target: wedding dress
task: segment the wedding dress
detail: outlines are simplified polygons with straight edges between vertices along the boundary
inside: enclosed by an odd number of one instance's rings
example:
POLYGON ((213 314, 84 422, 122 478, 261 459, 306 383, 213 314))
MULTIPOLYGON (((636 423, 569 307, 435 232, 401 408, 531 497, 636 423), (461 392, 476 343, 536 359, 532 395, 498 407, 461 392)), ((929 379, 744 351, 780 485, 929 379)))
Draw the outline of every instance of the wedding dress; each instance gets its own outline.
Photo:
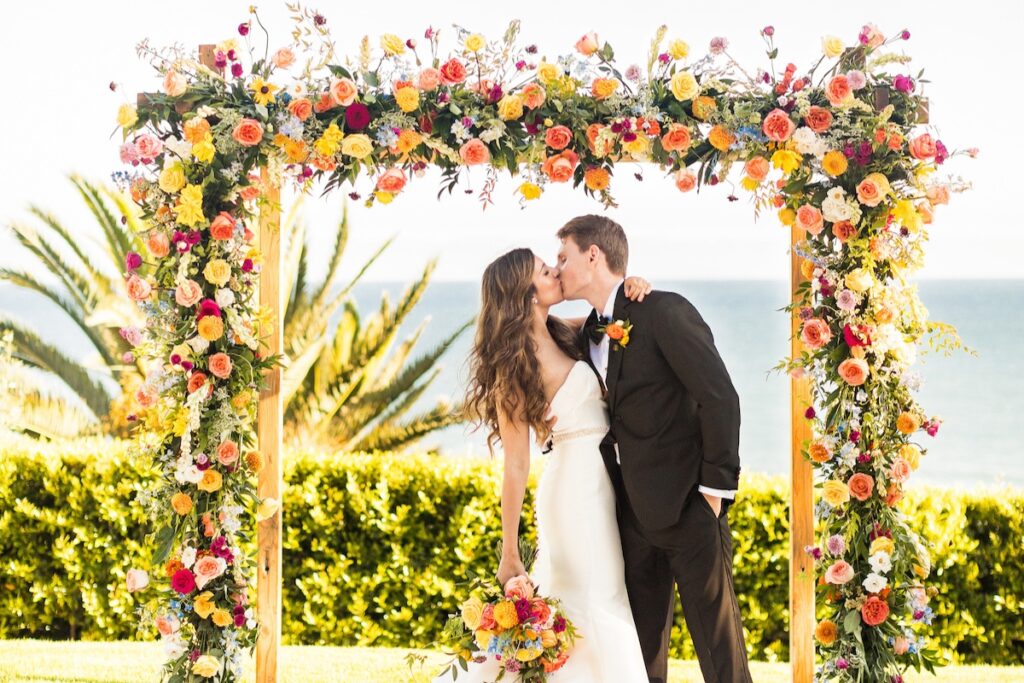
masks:
MULTIPOLYGON (((578 360, 551 401, 551 411, 558 418, 552 436, 553 446, 536 491, 536 520, 539 552, 531 574, 540 594, 561 600, 565 616, 575 623, 579 636, 564 667, 548 676, 551 683, 647 683, 648 679, 624 581, 624 567, 616 514, 615 494, 598 447, 608 430, 607 411, 597 376, 586 362, 578 360)), ((470 663, 468 672, 458 670, 459 683, 490 683, 496 679, 501 665, 492 657, 482 664, 470 663)), ((517 676, 506 672, 503 681, 515 681, 517 676)), ((435 679, 437 683, 453 680, 446 675, 435 679)))

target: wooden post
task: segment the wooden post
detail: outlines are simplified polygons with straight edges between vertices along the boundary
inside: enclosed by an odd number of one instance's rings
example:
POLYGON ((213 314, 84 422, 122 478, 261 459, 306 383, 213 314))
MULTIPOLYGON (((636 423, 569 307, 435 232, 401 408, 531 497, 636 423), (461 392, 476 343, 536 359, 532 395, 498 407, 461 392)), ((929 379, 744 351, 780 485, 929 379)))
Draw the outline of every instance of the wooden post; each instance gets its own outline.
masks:
MULTIPOLYGON (((257 607, 259 629, 256 651, 256 683, 272 683, 277 681, 278 656, 281 639, 281 620, 282 608, 281 585, 283 508, 258 524, 257 537, 258 556, 257 607)), ((272 177, 264 166, 261 170, 261 182, 264 202, 260 210, 259 229, 259 248, 263 260, 259 280, 259 305, 271 311, 272 321, 268 330, 260 330, 266 346, 264 353, 272 356, 282 351, 282 314, 280 281, 280 193, 279 178, 272 177)), ((280 503, 282 491, 281 433, 282 426, 281 369, 277 366, 265 374, 266 385, 259 395, 257 431, 262 467, 259 474, 258 493, 261 500, 271 498, 280 503)))
MULTIPOLYGON (((800 378, 791 378, 791 471, 790 542, 790 657, 793 683, 811 683, 814 677, 815 659, 814 651, 815 601, 814 566, 813 559, 804 552, 805 546, 814 544, 813 493, 813 470, 811 464, 802 454, 804 441, 811 437, 810 421, 805 418, 805 410, 811 403, 810 380, 805 376, 800 378)), ((791 229, 791 296, 793 301, 797 301, 797 288, 803 279, 800 266, 802 260, 794 248, 804 237, 804 232, 794 225, 791 229)), ((790 352, 794 358, 802 353, 800 337, 801 322, 798 310, 794 310, 791 323, 793 335, 790 352)))

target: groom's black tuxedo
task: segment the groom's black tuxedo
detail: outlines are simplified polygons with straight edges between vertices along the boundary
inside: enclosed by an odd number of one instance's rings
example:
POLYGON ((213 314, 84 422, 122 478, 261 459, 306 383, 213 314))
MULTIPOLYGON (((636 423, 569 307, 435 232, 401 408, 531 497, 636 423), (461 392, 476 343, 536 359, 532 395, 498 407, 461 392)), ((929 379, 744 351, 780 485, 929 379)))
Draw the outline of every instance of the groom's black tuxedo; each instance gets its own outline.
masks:
MULTIPOLYGON (((633 326, 625 348, 610 342, 606 381, 610 430, 601 447, 602 454, 616 490, 627 589, 651 683, 666 682, 669 638, 673 621, 673 583, 677 588, 705 681, 720 683, 749 683, 750 679, 740 615, 732 581, 732 544, 727 515, 728 499, 717 517, 697 486, 726 490, 737 490, 740 470, 738 450, 740 418, 738 397, 708 327, 691 303, 676 293, 654 291, 641 302, 628 301, 621 286, 615 299, 613 319, 627 321, 633 326)), ((596 310, 586 321, 579 340, 589 358, 589 338, 599 320, 596 310)))

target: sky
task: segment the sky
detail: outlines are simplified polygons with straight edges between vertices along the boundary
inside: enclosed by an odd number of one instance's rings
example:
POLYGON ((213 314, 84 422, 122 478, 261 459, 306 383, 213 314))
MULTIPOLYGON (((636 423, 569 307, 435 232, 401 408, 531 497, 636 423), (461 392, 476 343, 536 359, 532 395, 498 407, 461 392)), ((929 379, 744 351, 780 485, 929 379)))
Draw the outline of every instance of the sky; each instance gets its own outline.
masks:
MULTIPOLYGON (((511 18, 522 20, 521 39, 551 58, 570 52, 579 36, 591 30, 613 45, 618 64, 644 63, 649 43, 660 24, 668 25, 668 37, 686 39, 695 55, 703 54, 711 38, 724 35, 730 42, 729 52, 749 71, 768 66, 759 32, 766 25, 774 26, 780 61, 803 67, 817 60, 823 35, 837 35, 852 45, 862 24, 873 21, 888 35, 906 28, 913 35, 900 49, 913 57, 907 72, 924 69, 934 129, 950 149, 979 148, 978 159, 952 159, 942 170, 973 182, 973 189, 938 210, 922 278, 1022 278, 1020 218, 1014 218, 1022 144, 1007 120, 1023 110, 1015 47, 1024 27, 1024 11, 1018 2, 979 0, 969 4, 928 1, 782 4, 746 1, 727 3, 665 3, 631 11, 629 4, 589 2, 443 3, 404 2, 311 4, 326 17, 340 52, 354 55, 363 34, 374 42, 384 32, 421 40, 428 25, 441 30, 442 53, 454 45, 453 22, 493 39, 500 37, 511 18)), ((0 9, 0 64, 5 65, 6 104, 0 108, 0 127, 5 133, 0 160, 0 224, 27 220, 30 203, 46 208, 72 228, 92 221, 65 176, 72 172, 100 181, 119 168, 115 116, 118 105, 139 91, 157 90, 160 82, 151 67, 136 57, 135 44, 147 37, 153 45, 212 43, 236 35, 236 25, 248 19, 248 2, 200 0, 67 3, 37 0, 0 9)), ((512 247, 529 246, 551 261, 557 252, 556 229, 574 215, 605 212, 599 203, 568 187, 551 187, 540 200, 521 208, 513 191, 519 182, 504 173, 494 195, 496 204, 483 211, 476 196, 459 193, 437 200, 438 175, 430 173, 414 182, 389 206, 350 205, 352 231, 343 274, 354 272, 385 238, 398 234, 396 243, 368 274, 368 280, 408 280, 432 257, 440 258, 435 280, 476 280, 488 262, 512 247)), ((612 189, 621 207, 606 212, 625 227, 631 246, 630 272, 658 279, 783 279, 788 277, 788 233, 771 214, 755 220, 753 207, 737 187, 741 201, 729 203, 729 186, 708 187, 698 194, 681 195, 655 165, 618 166, 612 189)), ((304 201, 314 254, 323 254, 340 213, 346 191, 304 201)), ((259 2, 260 15, 271 34, 270 51, 289 43, 290 19, 284 2, 259 2)), ((21 253, 6 230, 0 232, 0 265, 18 261, 21 253)), ((477 168, 460 187, 480 190, 485 175, 477 168)), ((365 195, 370 186, 365 178, 356 188, 365 195)), ((322 271, 322 262, 313 262, 312 275, 322 271)))

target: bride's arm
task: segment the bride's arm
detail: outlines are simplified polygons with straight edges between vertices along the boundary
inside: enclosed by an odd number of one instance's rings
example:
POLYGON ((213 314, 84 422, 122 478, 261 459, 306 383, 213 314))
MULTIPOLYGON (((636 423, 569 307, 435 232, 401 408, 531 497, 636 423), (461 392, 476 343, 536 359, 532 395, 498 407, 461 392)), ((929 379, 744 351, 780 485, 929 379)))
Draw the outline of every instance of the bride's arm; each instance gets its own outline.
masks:
POLYGON ((529 427, 523 418, 510 419, 499 410, 498 426, 504 454, 504 470, 501 499, 502 539, 502 552, 497 577, 502 587, 510 578, 527 573, 519 553, 519 539, 518 535, 521 515, 530 466, 529 427))
MULTIPOLYGON (((625 292, 626 297, 633 301, 643 301, 644 297, 652 291, 651 283, 645 279, 637 276, 631 276, 625 279, 625 292)), ((562 320, 572 328, 577 331, 582 328, 586 321, 586 317, 562 318, 562 320)))

